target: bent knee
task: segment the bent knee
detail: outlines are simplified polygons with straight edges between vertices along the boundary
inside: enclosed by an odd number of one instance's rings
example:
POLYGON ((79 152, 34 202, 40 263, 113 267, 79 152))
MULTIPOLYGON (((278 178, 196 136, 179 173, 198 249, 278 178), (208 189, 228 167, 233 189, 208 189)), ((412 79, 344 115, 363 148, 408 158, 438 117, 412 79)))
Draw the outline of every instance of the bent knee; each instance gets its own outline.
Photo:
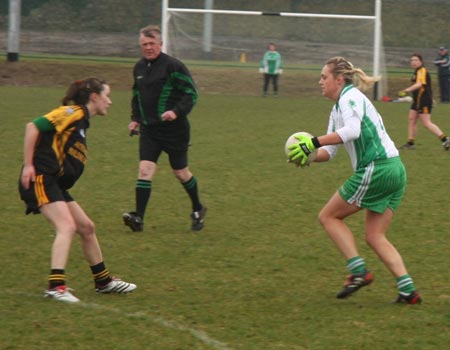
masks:
POLYGON ((321 210, 318 215, 317 218, 318 222, 323 226, 325 226, 326 223, 329 218, 329 217, 325 212, 324 210, 321 210))
POLYGON ((151 177, 152 172, 150 168, 146 167, 140 167, 139 170, 139 178, 141 179, 145 179, 151 177))
POLYGON ((85 236, 85 237, 94 235, 95 233, 95 225, 92 220, 88 220, 78 225, 77 230, 77 231, 81 236, 85 236))
POLYGON ((365 239, 365 241, 368 246, 373 248, 375 241, 374 243, 374 239, 371 236, 366 234, 365 239))
POLYGON ((370 234, 366 233, 365 238, 366 243, 372 248, 374 248, 374 249, 386 241, 386 238, 384 234, 370 234))
POLYGON ((174 174, 177 179, 182 183, 186 182, 191 179, 193 175, 192 174, 187 167, 183 169, 175 170, 174 168, 173 172, 174 174))
POLYGON ((56 230, 58 233, 62 233, 67 234, 73 236, 77 231, 77 227, 75 223, 76 222, 69 221, 68 222, 62 223, 58 226, 56 226, 56 230))
POLYGON ((151 179, 156 170, 157 164, 149 161, 141 161, 139 164, 139 178, 142 179, 151 179))
POLYGON ((433 123, 429 122, 425 122, 424 124, 423 122, 423 125, 426 129, 431 130, 433 130, 434 126, 435 127, 433 123))

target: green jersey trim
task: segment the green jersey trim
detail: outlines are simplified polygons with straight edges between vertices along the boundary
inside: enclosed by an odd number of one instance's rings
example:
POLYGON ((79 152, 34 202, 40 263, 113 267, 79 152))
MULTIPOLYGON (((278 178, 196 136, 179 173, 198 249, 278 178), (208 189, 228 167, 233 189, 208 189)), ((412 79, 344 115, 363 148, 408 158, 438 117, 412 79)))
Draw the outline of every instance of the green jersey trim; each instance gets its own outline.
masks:
POLYGON ((43 116, 40 117, 35 119, 33 122, 37 128, 40 132, 54 131, 55 129, 54 125, 46 118, 43 116))
POLYGON ((139 122, 145 125, 149 124, 144 116, 144 112, 141 99, 141 96, 138 89, 134 88, 136 89, 133 89, 133 93, 132 95, 133 97, 137 97, 139 110, 141 116, 139 122))
POLYGON ((177 89, 183 92, 192 96, 193 104, 197 103, 198 92, 192 79, 188 75, 177 72, 173 72, 170 76, 168 80, 164 85, 161 92, 160 97, 158 104, 158 118, 162 121, 161 115, 166 111, 166 104, 173 90, 177 89), (177 84, 177 80, 185 82, 187 84, 177 84))

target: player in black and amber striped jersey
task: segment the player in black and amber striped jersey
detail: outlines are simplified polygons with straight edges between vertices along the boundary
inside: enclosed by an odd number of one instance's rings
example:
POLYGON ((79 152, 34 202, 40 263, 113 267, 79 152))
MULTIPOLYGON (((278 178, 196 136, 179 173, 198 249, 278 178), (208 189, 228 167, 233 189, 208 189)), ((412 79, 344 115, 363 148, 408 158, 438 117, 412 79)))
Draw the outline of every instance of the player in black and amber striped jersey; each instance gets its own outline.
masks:
POLYGON ((68 192, 82 174, 87 159, 86 132, 89 127, 90 118, 97 115, 106 115, 111 103, 109 95, 110 88, 105 81, 95 78, 90 78, 72 83, 68 89, 61 106, 27 124, 24 142, 24 161, 19 184, 20 195, 26 206, 26 213, 42 213, 55 228, 56 236, 53 243, 51 259, 51 271, 48 279, 49 285, 43 296, 66 302, 76 302, 80 301, 66 288, 65 268, 69 255, 71 244, 75 233, 79 234, 84 255, 89 263, 97 292, 102 293, 126 293, 135 289, 136 285, 111 277, 104 263, 102 253, 95 232, 94 224, 81 207, 68 192))
POLYGON ((409 111, 408 124, 408 141, 399 148, 402 149, 414 149, 417 131, 417 123, 419 119, 426 128, 440 139, 440 140, 445 151, 450 149, 450 140, 442 131, 438 126, 431 121, 431 113, 433 101, 431 82, 431 77, 424 65, 422 56, 419 54, 413 54, 410 59, 411 67, 415 70, 412 79, 412 85, 400 92, 405 93, 411 92, 413 96, 413 101, 409 111))
MULTIPOLYGON (((89 126, 89 113, 84 105, 77 105, 73 106, 62 106, 53 110, 44 116, 36 119, 33 123, 41 133, 39 142, 36 144, 34 160, 33 164, 37 173, 54 174, 58 176, 58 180, 62 188, 66 190, 72 187, 83 172, 87 157, 86 141, 85 137, 86 131, 89 126)), ((45 199, 39 198, 41 204, 45 203, 45 199)))

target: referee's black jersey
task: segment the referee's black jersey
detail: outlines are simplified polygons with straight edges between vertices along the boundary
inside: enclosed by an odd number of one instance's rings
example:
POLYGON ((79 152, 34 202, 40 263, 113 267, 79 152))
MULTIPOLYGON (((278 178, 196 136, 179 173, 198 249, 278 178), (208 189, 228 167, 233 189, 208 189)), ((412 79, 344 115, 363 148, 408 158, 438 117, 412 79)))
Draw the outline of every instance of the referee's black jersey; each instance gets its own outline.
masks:
POLYGON ((162 52, 155 60, 151 61, 144 58, 137 62, 133 70, 134 78, 132 105, 132 120, 138 121, 141 125, 149 126, 169 124, 173 127, 187 125, 187 115, 189 114, 196 102, 198 97, 198 92, 190 73, 184 64, 180 61, 162 52), (164 123, 160 117, 167 110, 172 110, 177 114, 177 119, 168 123, 164 123))
POLYGON ((58 176, 58 184, 64 189, 70 189, 84 171, 84 167, 87 160, 87 155, 86 132, 89 127, 89 113, 84 106, 72 105, 74 106, 62 106, 55 109, 43 116, 33 121, 40 132, 40 136, 35 149, 33 160, 34 166, 37 174, 45 174, 58 176))

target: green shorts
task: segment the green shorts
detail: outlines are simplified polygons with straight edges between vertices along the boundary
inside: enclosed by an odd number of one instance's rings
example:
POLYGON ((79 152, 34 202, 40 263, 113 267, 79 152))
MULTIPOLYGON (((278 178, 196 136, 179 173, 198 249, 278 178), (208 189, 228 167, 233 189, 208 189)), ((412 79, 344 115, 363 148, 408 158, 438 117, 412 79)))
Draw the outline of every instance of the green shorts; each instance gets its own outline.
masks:
POLYGON ((405 169, 400 157, 395 157, 387 159, 374 161, 364 168, 358 169, 355 172, 338 190, 343 199, 351 204, 356 204, 358 207, 368 209, 375 212, 382 213, 388 208, 393 211, 399 206, 405 190, 407 178, 405 169))

